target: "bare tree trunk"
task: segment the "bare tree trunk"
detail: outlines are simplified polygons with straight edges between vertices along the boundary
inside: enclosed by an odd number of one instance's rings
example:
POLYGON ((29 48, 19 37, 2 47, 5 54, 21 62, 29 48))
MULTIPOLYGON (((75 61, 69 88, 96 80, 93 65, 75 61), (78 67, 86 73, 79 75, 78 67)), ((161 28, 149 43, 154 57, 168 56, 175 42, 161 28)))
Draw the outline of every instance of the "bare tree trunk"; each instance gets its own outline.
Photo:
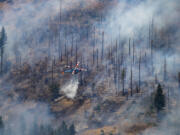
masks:
MULTIPOLYGON (((87 40, 89 40, 89 26, 87 26, 87 40)), ((89 23, 89 22, 88 22, 89 23)), ((88 24, 89 25, 89 24, 88 24)))
POLYGON ((102 45, 101 58, 101 63, 103 61, 104 55, 104 32, 102 32, 102 45))
POLYGON ((72 35, 72 39, 71 52, 71 58, 73 55, 73 51, 74 44, 73 40, 74 42, 73 36, 73 32, 72 35))
MULTIPOLYGON (((80 74, 80 85, 83 86, 83 75, 81 71, 80 74)), ((82 55, 81 57, 81 66, 83 64, 82 55)))
POLYGON ((4 55, 3 46, 1 49, 1 75, 3 72, 3 53, 4 55))
POLYGON ((139 64, 139 93, 141 89, 141 51, 140 51, 139 64))
POLYGON ((53 82, 51 82, 53 86, 54 82, 54 63, 55 59, 53 60, 52 61, 52 68, 51 77, 51 81, 53 82))
POLYGON ((93 66, 94 64, 95 58, 95 54, 94 45, 93 47, 93 66))
POLYGON ((99 56, 98 52, 98 48, 96 53, 97 61, 97 71, 99 66, 98 61, 98 54, 99 56))
POLYGON ((164 60, 164 81, 168 80, 167 79, 167 68, 166 57, 164 60))
POLYGON ((153 63, 153 49, 154 39, 153 26, 153 18, 152 20, 151 29, 151 33, 150 37, 151 43, 150 42, 151 46, 151 62, 152 70, 152 74, 154 72, 153 63))
POLYGON ((77 58, 78 60, 77 54, 77 50, 78 52, 77 48, 78 50, 77 45, 77 38, 76 40, 76 65, 77 63, 77 58))
POLYGON ((180 90, 180 71, 178 74, 178 78, 179 88, 180 90))
MULTIPOLYGON (((48 58, 51 59, 51 38, 50 34, 51 36, 50 29, 50 24, 49 25, 49 31, 48 35, 49 33, 48 38, 49 38, 48 41, 48 48, 49 46, 48 51, 48 58)), ((49 24, 50 22, 50 20, 49 18, 49 24)))
POLYGON ((131 48, 130 43, 131 39, 129 37, 129 56, 131 56, 131 48))
POLYGON ((124 79, 121 81, 123 81, 122 86, 123 84, 123 97, 125 95, 125 91, 124 84, 124 79))
POLYGON ((133 41, 133 63, 134 65, 135 55, 135 48, 134 39, 133 41))
POLYGON ((62 50, 61 45, 61 13, 62 5, 61 0, 60 0, 59 9, 59 41, 58 48, 59 60, 60 58, 62 62, 62 55, 61 52, 62 54, 61 48, 62 50))
POLYGON ((66 62, 68 66, 69 63, 69 53, 67 53, 66 59, 67 57, 66 62))
POLYGON ((133 74, 132 67, 132 62, 131 65, 131 75, 130 79, 131 83, 130 81, 131 91, 131 97, 133 94, 133 85, 132 87, 133 83, 132 85, 133 74))

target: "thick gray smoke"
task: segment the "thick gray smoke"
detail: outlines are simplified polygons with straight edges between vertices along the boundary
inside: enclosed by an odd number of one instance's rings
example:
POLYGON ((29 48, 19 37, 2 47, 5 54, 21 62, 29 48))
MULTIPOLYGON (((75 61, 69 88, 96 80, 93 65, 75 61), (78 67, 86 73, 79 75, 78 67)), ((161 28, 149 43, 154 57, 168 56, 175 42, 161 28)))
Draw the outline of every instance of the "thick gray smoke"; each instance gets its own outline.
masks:
POLYGON ((109 37, 116 38, 119 36, 122 38, 124 37, 127 38, 136 38, 140 36, 141 33, 143 36, 147 36, 148 32, 148 28, 151 23, 153 19, 154 23, 154 27, 159 29, 164 28, 165 28, 169 25, 177 24, 179 19, 179 9, 178 4, 179 0, 171 0, 173 1, 163 0, 155 1, 151 0, 137 1, 133 0, 131 1, 121 0, 123 1, 119 1, 117 5, 111 11, 107 17, 104 26, 107 36, 111 35, 113 35, 109 37))

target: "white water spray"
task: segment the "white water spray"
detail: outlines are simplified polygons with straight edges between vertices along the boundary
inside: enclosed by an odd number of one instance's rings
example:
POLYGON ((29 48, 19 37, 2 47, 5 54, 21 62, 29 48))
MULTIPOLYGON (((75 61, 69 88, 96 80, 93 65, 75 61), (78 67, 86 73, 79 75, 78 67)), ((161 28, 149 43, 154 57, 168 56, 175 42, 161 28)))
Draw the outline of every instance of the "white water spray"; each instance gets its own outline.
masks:
POLYGON ((65 94, 67 97, 73 99, 76 95, 78 88, 79 83, 78 79, 74 78, 72 78, 69 82, 64 85, 61 89, 65 94))

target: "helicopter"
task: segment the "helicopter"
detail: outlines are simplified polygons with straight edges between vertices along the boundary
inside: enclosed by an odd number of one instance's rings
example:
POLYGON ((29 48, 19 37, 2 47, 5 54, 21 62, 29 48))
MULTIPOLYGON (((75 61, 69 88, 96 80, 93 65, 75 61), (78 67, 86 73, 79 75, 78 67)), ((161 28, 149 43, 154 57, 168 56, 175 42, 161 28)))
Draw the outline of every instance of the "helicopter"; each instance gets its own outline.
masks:
POLYGON ((71 73, 73 75, 77 74, 83 71, 87 71, 88 70, 84 68, 80 68, 79 66, 80 62, 77 62, 76 66, 75 67, 67 66, 66 65, 66 69, 62 72, 62 74, 67 73, 71 73))

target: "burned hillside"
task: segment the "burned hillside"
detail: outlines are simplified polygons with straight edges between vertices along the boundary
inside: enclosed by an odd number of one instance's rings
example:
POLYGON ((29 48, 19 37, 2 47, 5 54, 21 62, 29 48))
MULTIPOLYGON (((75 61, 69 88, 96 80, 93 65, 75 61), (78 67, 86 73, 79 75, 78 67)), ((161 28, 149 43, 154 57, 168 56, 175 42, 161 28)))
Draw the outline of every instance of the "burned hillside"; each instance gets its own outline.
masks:
MULTIPOLYGON (((97 0, 79 1, 62 0, 28 1, 27 2, 15 1, 11 3, 2 2, 0 7, 2 12, 0 17, 2 29, 0 36, 0 68, 0 94, 0 131, 5 135, 33 135, 46 133, 48 135, 72 135, 76 134, 83 135, 101 135, 112 134, 110 135, 129 134, 150 134, 163 133, 164 127, 174 125, 178 126, 173 118, 172 114, 176 113, 178 105, 180 80, 179 73, 179 29, 178 0, 170 2, 161 0, 157 2, 150 0, 141 1, 97 0), (171 123, 165 123, 166 118, 171 123), (167 12, 163 9, 168 7, 167 12), (166 20, 169 15, 170 19, 166 20)), ((175 134, 178 130, 174 131, 174 126, 172 126, 170 131, 166 133, 175 134)))

